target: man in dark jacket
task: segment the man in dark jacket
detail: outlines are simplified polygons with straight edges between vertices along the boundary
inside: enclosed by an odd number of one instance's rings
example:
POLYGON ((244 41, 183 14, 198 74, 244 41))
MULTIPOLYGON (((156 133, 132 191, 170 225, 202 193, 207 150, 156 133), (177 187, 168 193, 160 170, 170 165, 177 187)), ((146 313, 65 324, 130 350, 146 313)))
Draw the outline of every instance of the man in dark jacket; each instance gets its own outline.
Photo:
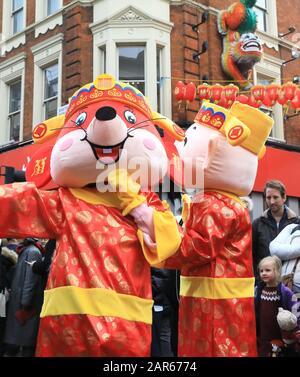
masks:
POLYGON ((266 183, 264 191, 264 196, 268 209, 258 218, 253 221, 252 226, 252 237, 253 241, 252 245, 253 255, 253 264, 256 281, 258 278, 258 265, 260 260, 270 255, 269 246, 270 243, 286 225, 293 223, 298 221, 297 215, 289 208, 285 205, 286 199, 286 189, 282 182, 275 180, 273 180, 266 183))

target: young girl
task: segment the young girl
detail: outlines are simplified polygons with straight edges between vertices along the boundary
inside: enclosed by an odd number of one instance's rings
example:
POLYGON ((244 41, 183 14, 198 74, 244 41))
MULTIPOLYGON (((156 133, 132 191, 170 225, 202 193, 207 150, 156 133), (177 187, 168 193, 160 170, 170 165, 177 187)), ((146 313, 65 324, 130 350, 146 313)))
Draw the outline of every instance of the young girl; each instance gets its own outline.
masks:
POLYGON ((258 356, 270 356, 272 347, 270 342, 275 339, 279 340, 282 338, 281 331, 277 322, 277 317, 279 306, 287 310, 292 311, 292 306, 296 304, 296 299, 292 291, 281 283, 281 271, 282 265, 280 259, 275 256, 270 256, 261 260, 259 264, 259 273, 261 281, 256 288, 255 297, 256 320, 257 326, 258 356))

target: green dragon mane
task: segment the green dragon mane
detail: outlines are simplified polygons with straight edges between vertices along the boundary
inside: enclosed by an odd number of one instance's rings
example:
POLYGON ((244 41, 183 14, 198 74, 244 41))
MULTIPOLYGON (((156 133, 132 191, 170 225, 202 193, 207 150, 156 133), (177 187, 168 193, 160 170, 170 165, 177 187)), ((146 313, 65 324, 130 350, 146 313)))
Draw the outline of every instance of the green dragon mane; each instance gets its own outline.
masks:
MULTIPOLYGON (((238 29, 239 33, 242 34, 251 32, 255 32, 257 25, 257 16, 255 12, 251 9, 247 8, 246 10, 246 14, 245 21, 241 23, 241 24, 238 29)), ((243 0, 245 1, 247 0, 243 0)))
POLYGON ((255 5, 257 0, 240 0, 242 4, 244 4, 247 8, 251 8, 255 5))

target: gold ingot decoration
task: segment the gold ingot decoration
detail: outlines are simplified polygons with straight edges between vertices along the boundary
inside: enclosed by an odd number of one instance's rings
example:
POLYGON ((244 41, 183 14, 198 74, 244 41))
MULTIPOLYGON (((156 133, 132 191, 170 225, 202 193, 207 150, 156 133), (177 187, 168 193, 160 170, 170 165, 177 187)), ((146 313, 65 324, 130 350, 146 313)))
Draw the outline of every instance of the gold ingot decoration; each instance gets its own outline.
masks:
POLYGON ((30 228, 33 230, 33 234, 38 233, 46 233, 46 229, 44 227, 39 221, 35 220, 32 224, 31 222, 30 228))
POLYGON ((69 285, 74 286, 79 286, 79 279, 73 274, 68 274, 66 277, 66 279, 69 285))
POLYGON ((86 266, 89 267, 91 263, 91 262, 90 258, 86 252, 83 252, 80 254, 83 261, 86 266))
POLYGON ((68 262, 68 254, 66 252, 62 252, 58 255, 57 260, 58 264, 60 268, 62 268, 66 266, 68 262))
POLYGON ((107 342, 109 340, 110 336, 110 334, 108 333, 104 333, 101 337, 103 341, 107 342))
POLYGON ((120 224, 109 214, 107 217, 107 221, 110 226, 114 228, 116 228, 120 227, 120 224))
POLYGON ((53 208, 56 207, 56 201, 55 200, 50 198, 49 201, 50 208, 51 207, 53 208))
POLYGON ((223 207, 221 210, 222 216, 227 219, 230 218, 232 218, 234 215, 234 211, 227 207, 223 207))
POLYGON ((237 304, 236 308, 236 312, 238 315, 238 316, 242 318, 243 316, 243 307, 241 303, 237 304))
POLYGON ((211 302, 207 299, 201 299, 201 309, 204 314, 208 314, 211 313, 211 309, 212 307, 211 302))
POLYGON ((244 342, 240 345, 240 349, 242 356, 248 356, 249 352, 249 344, 245 342, 244 342))
POLYGON ((97 248, 102 246, 104 243, 104 239, 101 232, 99 231, 94 231, 91 235, 91 242, 93 246, 97 248))
POLYGON ((216 276, 219 277, 224 276, 225 270, 224 266, 222 264, 218 263, 216 265, 216 276))
POLYGON ((117 260, 112 256, 107 256, 104 260, 104 265, 106 270, 109 272, 115 273, 116 272, 119 270, 119 265, 117 260))
POLYGON ((105 286, 98 276, 96 275, 92 277, 90 281, 92 287, 99 288, 105 288, 105 286))
POLYGON ((219 305, 215 304, 214 307, 214 319, 222 319, 224 315, 224 309, 219 305))
POLYGON ((92 218, 92 216, 90 212, 88 211, 80 211, 76 213, 75 217, 78 222, 83 224, 87 224, 91 222, 92 218))
POLYGON ((242 265, 237 265, 236 268, 237 275, 240 277, 243 277, 245 275, 246 271, 246 267, 242 265))
POLYGON ((202 220, 202 224, 206 227, 210 228, 211 227, 214 225, 214 220, 212 216, 210 215, 205 215, 202 220))
POLYGON ((65 328, 63 331, 63 339, 65 343, 69 346, 73 346, 75 342, 75 331, 71 328, 65 328))
POLYGON ((86 240, 85 239, 83 236, 79 236, 78 239, 79 243, 84 244, 86 244, 86 240))

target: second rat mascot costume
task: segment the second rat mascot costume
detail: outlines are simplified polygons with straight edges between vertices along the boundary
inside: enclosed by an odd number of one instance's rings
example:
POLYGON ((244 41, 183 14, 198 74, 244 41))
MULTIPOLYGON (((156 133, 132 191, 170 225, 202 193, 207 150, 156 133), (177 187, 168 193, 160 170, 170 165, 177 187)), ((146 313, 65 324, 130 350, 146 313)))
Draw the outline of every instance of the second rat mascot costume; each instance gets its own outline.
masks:
POLYGON ((178 149, 183 160, 185 173, 185 187, 189 188, 191 182, 198 178, 197 189, 204 189, 193 197, 186 223, 181 252, 167 261, 166 267, 182 267, 181 271, 179 327, 179 356, 256 356, 256 337, 254 303, 254 285, 251 243, 251 223, 247 208, 239 197, 248 195, 251 191, 255 180, 258 162, 265 152, 265 142, 272 128, 273 120, 259 110, 237 102, 228 110, 208 102, 204 102, 193 124, 186 132, 186 137, 183 143, 179 143, 178 149), (178 257, 179 266, 175 262, 178 257))
MULTIPOLYGON (((150 271, 149 265, 159 263, 177 251, 181 238, 176 221, 166 204, 161 202, 156 195, 146 190, 150 183, 146 181, 151 177, 151 186, 155 184, 168 172, 168 154, 176 156, 176 150, 166 149, 153 123, 154 115, 143 95, 130 85, 115 81, 111 75, 99 75, 94 82, 83 87, 71 98, 64 121, 59 118, 40 124, 33 133, 42 146, 26 171, 26 177, 33 182, 0 186, 0 237, 8 236, 20 238, 30 236, 57 239, 57 247, 49 275, 41 317, 36 356, 150 356, 152 309, 152 297, 150 271), (49 191, 39 189, 51 182, 59 188, 49 191)), ((182 141, 182 133, 171 121, 160 125, 169 136, 182 141)))

